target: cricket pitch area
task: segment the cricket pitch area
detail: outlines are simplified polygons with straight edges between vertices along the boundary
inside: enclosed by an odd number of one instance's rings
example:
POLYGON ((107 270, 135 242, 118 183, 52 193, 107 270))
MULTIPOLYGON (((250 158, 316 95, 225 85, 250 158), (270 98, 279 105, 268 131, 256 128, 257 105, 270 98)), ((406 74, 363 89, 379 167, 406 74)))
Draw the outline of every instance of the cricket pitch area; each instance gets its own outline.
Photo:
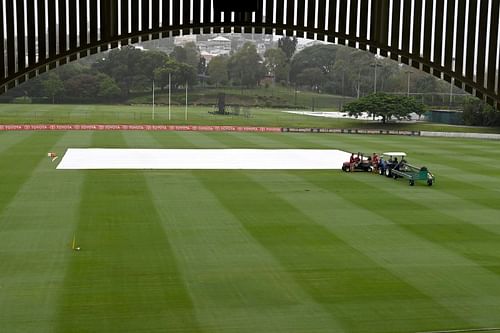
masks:
POLYGON ((56 169, 200 169, 210 169, 215 170, 219 169, 274 170, 305 170, 340 169, 344 161, 349 160, 350 153, 338 150, 314 149, 130 149, 96 148, 79 149, 69 148, 56 169))

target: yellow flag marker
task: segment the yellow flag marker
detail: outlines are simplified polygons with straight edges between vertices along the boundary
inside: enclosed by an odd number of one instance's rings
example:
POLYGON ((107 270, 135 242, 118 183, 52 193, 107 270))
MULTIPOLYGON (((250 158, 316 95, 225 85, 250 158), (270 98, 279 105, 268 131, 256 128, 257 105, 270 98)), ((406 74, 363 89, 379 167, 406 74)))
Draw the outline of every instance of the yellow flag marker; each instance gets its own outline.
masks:
POLYGON ((72 249, 76 251, 80 251, 81 248, 78 245, 77 247, 76 240, 76 235, 74 235, 72 245, 72 249))

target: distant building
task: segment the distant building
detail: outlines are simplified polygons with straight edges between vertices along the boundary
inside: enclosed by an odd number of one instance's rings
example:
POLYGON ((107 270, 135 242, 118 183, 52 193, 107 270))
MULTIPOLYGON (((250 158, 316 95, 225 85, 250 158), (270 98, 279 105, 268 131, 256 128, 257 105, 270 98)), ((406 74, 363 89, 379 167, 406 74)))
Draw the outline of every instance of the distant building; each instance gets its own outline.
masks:
POLYGON ((227 38, 220 36, 216 37, 208 40, 207 44, 207 48, 209 49, 211 53, 218 54, 229 54, 231 50, 231 40, 227 38))
POLYGON ((178 36, 174 37, 174 45, 177 46, 183 46, 186 44, 191 42, 196 43, 197 41, 197 36, 195 35, 186 35, 182 36, 178 36))

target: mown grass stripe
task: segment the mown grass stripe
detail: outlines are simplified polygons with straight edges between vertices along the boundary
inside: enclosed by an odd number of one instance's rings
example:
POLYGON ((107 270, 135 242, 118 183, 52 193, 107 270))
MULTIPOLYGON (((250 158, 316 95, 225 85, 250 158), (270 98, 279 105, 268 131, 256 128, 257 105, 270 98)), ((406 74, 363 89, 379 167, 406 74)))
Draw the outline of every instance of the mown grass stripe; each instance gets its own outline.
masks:
MULTIPOLYGON (((74 253, 66 275, 59 309, 58 332, 79 331, 131 332, 196 332, 200 331, 193 313, 192 303, 178 269, 172 249, 162 227, 146 181, 141 171, 92 170, 84 172, 85 178, 80 205, 80 217, 76 233, 77 244, 83 249, 74 253)), ((127 147, 120 132, 94 132, 92 145, 100 147, 105 145, 127 147)))
MULTIPOLYGON (((164 171, 160 173, 148 172, 146 177, 150 188, 156 199, 157 207, 172 244, 188 285, 196 310, 198 320, 203 328, 219 332, 303 332, 344 331, 332 315, 311 299, 270 254, 247 233, 236 218, 221 205, 211 192, 205 189, 198 179, 197 176, 224 178, 223 172, 164 171)), ((134 142, 141 141, 151 147, 159 147, 163 143, 151 141, 158 136, 154 134, 150 136, 139 138, 135 135, 127 135, 128 139, 134 142)), ((221 147, 226 146, 213 140, 210 144, 221 147)), ((196 135, 195 143, 207 141, 196 135)), ((221 136, 216 139, 224 141, 228 137, 221 136)))
MULTIPOLYGON (((144 135, 143 139, 138 139, 137 144, 134 144, 134 147, 141 148, 147 148, 150 143, 150 138, 154 138, 155 142, 161 145, 160 148, 178 149, 182 149, 193 148, 193 145, 189 141, 184 138, 183 133, 185 132, 148 132, 146 133, 141 133, 144 135)), ((131 133, 127 133, 128 137, 131 133)))
MULTIPOLYGON (((43 158, 31 171, 28 178, 0 215, 0 310, 0 332, 54 332, 54 318, 57 306, 59 286, 64 277, 70 241, 76 215, 81 178, 71 174, 58 172, 48 158, 43 158)), ((85 136, 67 132, 50 149, 54 151, 72 141, 85 142, 85 136)), ((52 133, 53 137, 58 138, 59 134, 52 133)))
MULTIPOLYGON (((351 190, 355 195, 346 194, 346 184, 351 181, 333 177, 327 173, 289 172, 284 181, 273 184, 272 189, 311 219, 326 227, 352 246, 402 279, 414 286, 452 312, 472 324, 481 325, 490 325, 485 318, 490 318, 498 305, 496 298, 498 279, 481 265, 469 258, 462 256, 460 252, 415 234, 399 224, 405 223, 406 212, 392 216, 376 214, 369 205, 389 206, 392 198, 383 196, 370 201, 371 191, 360 184, 351 184, 351 190), (305 187, 310 190, 306 193, 297 189, 305 187), (479 311, 485 312, 478 316, 479 311), (466 302, 467 308, 462 307, 466 302)), ((270 184, 273 176, 262 173, 253 177, 263 184, 270 184)), ((451 322, 437 327, 460 327, 451 322)), ((466 241, 463 248, 474 248, 471 243, 466 241)), ((436 233, 441 235, 450 234, 450 229, 446 232, 436 233)), ((448 225, 451 230, 456 225, 448 225)))
MULTIPOLYGON (((470 318, 474 320, 474 324, 485 326, 499 325, 499 321, 492 315, 500 309, 500 283, 498 279, 498 261, 494 252, 500 240, 500 236, 486 231, 474 225, 462 222, 454 217, 448 215, 436 208, 431 210, 412 200, 406 199, 409 192, 399 190, 395 192, 388 187, 383 188, 374 186, 370 179, 372 175, 354 175, 345 181, 333 182, 322 182, 310 177, 305 177, 318 187, 331 191, 337 188, 349 186, 350 190, 335 192, 342 198, 394 223, 409 232, 423 239, 433 243, 437 247, 449 250, 448 256, 434 256, 430 252, 427 257, 435 263, 440 257, 439 265, 432 270, 426 271, 414 271, 413 274, 421 274, 432 282, 429 286, 436 296, 445 300, 451 300, 458 310, 463 312, 464 318, 470 318), (378 200, 371 199, 362 193, 372 193, 376 189, 380 196, 378 200), (397 216, 391 207, 397 207, 397 216), (467 305, 464 309, 460 304, 467 305), (431 218, 433 222, 427 223, 431 218), (496 269, 491 269, 492 264, 496 269)), ((421 249, 422 253, 428 252, 421 249)), ((416 190, 411 187, 410 191, 416 190)))
POLYGON ((31 172, 41 160, 48 158, 47 153, 55 143, 64 133, 47 132, 36 135, 32 133, 23 135, 23 139, 18 141, 2 152, 2 157, 0 160, 0 170, 2 170, 2 185, 0 188, 0 214, 28 178, 31 176, 31 172))
MULTIPOLYGON (((460 318, 454 315, 417 289, 400 279, 372 260, 343 241, 325 227, 316 223, 272 191, 274 184, 270 182, 263 185, 242 171, 225 173, 223 180, 212 177, 198 177, 201 182, 217 197, 221 204, 237 218, 250 235, 272 254, 303 289, 317 302, 325 307, 352 332, 375 332, 381 328, 385 332, 400 332, 413 328, 419 316, 425 315, 427 321, 439 323, 462 322, 460 318), (251 207, 260 207, 256 211, 251 207), (419 310, 413 313, 411 308, 419 310)), ((287 181, 273 172, 272 177, 276 183, 287 181)), ((252 174, 270 174, 265 172, 252 174)))
POLYGON ((27 136, 31 135, 33 133, 13 132, 1 132, 0 130, 0 138, 1 142, 0 149, 0 153, 3 154, 3 152, 7 150, 14 145, 27 138, 27 136))
POLYGON ((254 133, 231 132, 219 133, 210 133, 210 135, 217 143, 216 147, 220 143, 224 143, 225 146, 230 145, 231 148, 255 148, 255 143, 252 139, 255 137, 254 133))
POLYGON ((223 173, 214 171, 194 174, 184 173, 168 177, 161 175, 152 175, 149 182, 165 226, 176 249, 178 258, 182 265, 200 324, 217 332, 344 332, 334 314, 325 309, 308 295, 302 289, 272 255, 249 235, 232 213, 219 203, 212 193, 201 186, 198 177, 219 179, 227 176, 223 173))

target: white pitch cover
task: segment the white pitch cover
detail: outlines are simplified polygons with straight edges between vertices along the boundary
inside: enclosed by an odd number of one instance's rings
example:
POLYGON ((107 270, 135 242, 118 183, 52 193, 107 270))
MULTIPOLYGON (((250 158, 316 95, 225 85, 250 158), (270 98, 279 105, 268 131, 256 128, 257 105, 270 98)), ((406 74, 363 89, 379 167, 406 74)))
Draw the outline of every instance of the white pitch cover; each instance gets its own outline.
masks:
POLYGON ((68 148, 57 169, 189 169, 231 169, 282 170, 336 169, 341 169, 342 163, 349 160, 350 153, 338 150, 321 149, 133 149, 91 148, 68 148))

